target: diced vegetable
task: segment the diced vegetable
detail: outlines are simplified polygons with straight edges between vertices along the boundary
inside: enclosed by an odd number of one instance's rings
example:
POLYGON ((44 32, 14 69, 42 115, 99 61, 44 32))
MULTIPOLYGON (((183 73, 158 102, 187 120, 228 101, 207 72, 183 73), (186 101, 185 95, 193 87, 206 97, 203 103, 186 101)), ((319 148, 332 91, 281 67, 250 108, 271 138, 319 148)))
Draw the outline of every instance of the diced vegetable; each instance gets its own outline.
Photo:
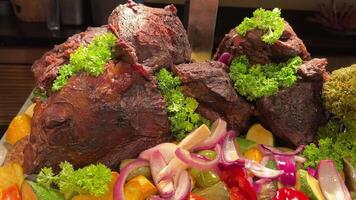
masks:
MULTIPOLYGON (((140 175, 144 176, 148 179, 151 180, 152 178, 151 172, 149 167, 148 166, 145 166, 138 168, 133 171, 128 175, 127 180, 128 181, 140 175)), ((135 160, 133 159, 127 159, 122 161, 121 160, 120 166, 120 170, 124 168, 125 166, 135 160)))
POLYGON ((351 200, 351 196, 339 174, 333 161, 331 160, 323 160, 319 162, 318 169, 318 178, 320 185, 321 190, 327 200, 351 200))
POLYGON ((261 151, 259 149, 255 148, 251 148, 245 152, 244 155, 245 158, 252 160, 258 163, 260 163, 262 159, 263 155, 261 151))
POLYGON ((21 166, 17 164, 10 164, 0 167, 0 192, 5 189, 15 184, 20 188, 24 179, 24 177, 23 170, 21 166))
POLYGON ((325 198, 321 191, 319 184, 319 181, 312 176, 308 174, 308 172, 302 169, 301 169, 299 170, 298 171, 298 176, 299 180, 300 186, 299 190, 309 196, 310 200, 325 200, 325 198))
POLYGON ((17 184, 14 184, 12 185, 7 188, 3 190, 2 189, 1 196, 1 200, 21 200, 21 196, 19 188, 17 184))
MULTIPOLYGON (((197 185, 202 188, 210 187, 219 182, 219 178, 217 174, 216 176, 216 173, 212 171, 203 171, 193 168, 190 171, 191 175, 193 176, 196 181, 197 185)), ((206 157, 212 160, 216 158, 216 154, 215 151, 209 150, 202 150, 204 151, 200 151, 198 154, 206 157)))
POLYGON ((273 180, 269 179, 261 179, 257 181, 256 180, 255 184, 257 183, 258 184, 260 180, 263 183, 260 183, 258 190, 259 191, 256 191, 258 199, 259 200, 269 200, 273 198, 276 194, 278 189, 277 184, 277 182, 273 180))
POLYGON ((31 186, 35 193, 38 199, 39 200, 64 200, 64 196, 57 190, 51 188, 47 188, 37 183, 32 182, 28 182, 31 186))
POLYGON ((190 193, 185 200, 206 200, 206 199, 195 194, 191 193, 190 193))
POLYGON ((273 160, 269 160, 266 165, 267 168, 273 169, 277 169, 277 165, 275 161, 273 160))
POLYGON ((348 158, 344 158, 344 166, 345 180, 346 184, 350 190, 356 191, 356 168, 350 163, 350 159, 348 158))
POLYGON ((220 181, 212 186, 205 188, 199 188, 194 190, 193 193, 194 193, 208 200, 228 200, 230 199, 229 192, 227 188, 224 183, 220 181))
POLYGON ((235 141, 238 145, 240 152, 243 153, 250 148, 254 147, 256 146, 256 142, 254 141, 248 140, 244 138, 238 137, 237 137, 235 141))
POLYGON ((156 194, 157 192, 157 190, 155 186, 145 177, 141 175, 132 179, 128 182, 126 183, 124 187, 125 195, 126 200, 144 200, 150 196, 156 194))
POLYGON ((246 136, 246 139, 256 142, 258 144, 262 144, 272 146, 274 145, 274 138, 271 132, 266 129, 260 124, 256 123, 257 124, 252 125, 249 129, 246 136))
POLYGON ((34 109, 34 108, 36 104, 37 103, 33 103, 26 109, 25 114, 26 114, 31 117, 33 117, 34 109))
POLYGON ((12 145, 24 137, 30 134, 31 132, 31 117, 24 113, 21 114, 12 119, 7 130, 5 139, 7 143, 12 144, 12 145))
POLYGON ((276 196, 272 199, 275 200, 309 200, 308 196, 303 193, 299 191, 297 191, 292 188, 282 188, 278 190, 276 196))
POLYGON ((21 192, 22 200, 38 200, 37 196, 36 195, 31 186, 25 181, 24 181, 21 187, 21 192))

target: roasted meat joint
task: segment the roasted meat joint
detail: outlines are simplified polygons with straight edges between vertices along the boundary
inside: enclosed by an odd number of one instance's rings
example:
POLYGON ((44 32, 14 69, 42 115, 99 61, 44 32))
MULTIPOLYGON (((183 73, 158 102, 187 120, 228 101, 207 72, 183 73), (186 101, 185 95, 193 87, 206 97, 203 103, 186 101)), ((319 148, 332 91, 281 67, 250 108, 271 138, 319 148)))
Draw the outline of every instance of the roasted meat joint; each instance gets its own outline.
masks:
MULTIPOLYGON (((115 8, 109 17, 106 25, 90 28, 69 38, 46 53, 32 65, 36 86, 33 96, 33 106, 12 121, 5 136, 5 141, 10 145, 4 163, 0 170, 0 178, 25 181, 13 183, 21 192, 39 196, 53 195, 50 199, 177 200, 205 199, 209 200, 306 199, 326 200, 342 199, 351 200, 350 191, 355 190, 356 84, 356 66, 343 68, 330 74, 326 71, 327 60, 323 58, 312 58, 303 42, 283 18, 279 9, 267 10, 260 8, 225 35, 211 60, 198 62, 191 58, 191 50, 186 31, 178 17, 176 8, 172 5, 161 8, 153 8, 131 1, 115 8), (28 181, 23 179, 23 174, 37 174, 28 181), (342 180, 338 172, 343 172, 346 183, 342 180)), ((0 193, 3 186, 0 179, 0 193)))

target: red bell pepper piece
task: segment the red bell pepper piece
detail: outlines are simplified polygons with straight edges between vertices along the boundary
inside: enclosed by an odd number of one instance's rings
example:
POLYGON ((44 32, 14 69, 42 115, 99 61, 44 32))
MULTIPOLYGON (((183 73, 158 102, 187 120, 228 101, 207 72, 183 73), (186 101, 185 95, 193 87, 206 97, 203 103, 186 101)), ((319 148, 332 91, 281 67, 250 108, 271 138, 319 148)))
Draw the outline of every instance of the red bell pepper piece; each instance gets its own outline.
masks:
POLYGON ((23 199, 21 197, 20 191, 17 185, 18 184, 13 184, 15 185, 12 185, 2 191, 1 196, 1 200, 19 200, 23 199))
POLYGON ((309 200, 309 197, 303 193, 299 191, 295 190, 291 188, 282 188, 278 190, 276 196, 272 199, 275 200, 309 200))
POLYGON ((240 167, 236 166, 233 166, 229 167, 223 168, 219 178, 226 184, 229 190, 230 194, 230 200, 257 200, 257 196, 256 193, 249 182, 246 177, 246 173, 244 169, 240 167))

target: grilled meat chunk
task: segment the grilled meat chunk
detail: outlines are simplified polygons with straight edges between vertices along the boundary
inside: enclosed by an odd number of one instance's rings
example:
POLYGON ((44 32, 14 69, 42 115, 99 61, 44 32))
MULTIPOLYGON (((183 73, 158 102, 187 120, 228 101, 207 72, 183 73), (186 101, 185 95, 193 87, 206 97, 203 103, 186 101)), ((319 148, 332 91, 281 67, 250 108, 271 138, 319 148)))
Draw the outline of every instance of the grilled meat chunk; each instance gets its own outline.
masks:
POLYGON ((281 37, 275 44, 271 45, 267 44, 260 39, 263 34, 262 30, 257 29, 253 29, 247 32, 244 37, 240 36, 233 28, 228 34, 226 34, 219 46, 214 56, 214 59, 217 60, 223 52, 227 52, 231 53, 233 57, 237 57, 242 55, 246 55, 249 59, 252 64, 265 64, 273 62, 283 62, 288 60, 288 59, 299 55, 303 60, 309 60, 309 54, 303 42, 297 36, 290 25, 285 21, 285 29, 281 37))
POLYGON ((165 102, 154 82, 147 81, 128 64, 120 62, 111 62, 106 65, 104 74, 98 77, 94 77, 82 72, 70 78, 67 85, 58 92, 49 97, 45 103, 37 102, 33 118, 33 126, 29 142, 24 151, 24 168, 27 173, 38 172, 42 166, 50 166, 57 167, 60 162, 66 160, 79 167, 93 163, 100 162, 112 167, 118 165, 120 160, 135 157, 138 153, 159 143, 169 140, 170 136, 169 125, 165 107, 165 102))
POLYGON ((178 64, 190 61, 190 57, 191 51, 186 32, 181 22, 176 14, 176 8, 172 5, 167 6, 163 9, 147 7, 141 4, 136 4, 131 1, 128 4, 120 5, 113 11, 109 17, 108 23, 112 25, 117 31, 119 38, 128 42, 131 46, 135 48, 138 59, 138 62, 146 66, 148 71, 152 74, 158 69, 164 67, 169 67, 174 64, 178 64))
POLYGON ((321 93, 323 82, 328 76, 325 70, 326 63, 326 59, 314 59, 305 62, 298 70, 299 79, 295 85, 289 88, 280 90, 277 94, 267 97, 262 98, 256 102, 256 107, 259 114, 259 118, 262 124, 274 133, 278 137, 295 146, 312 142, 317 129, 326 122, 327 118, 326 112, 322 105, 321 93))
POLYGON ((199 103, 198 111, 203 116, 211 121, 215 121, 219 117, 221 117, 227 121, 230 128, 237 130, 243 130, 249 127, 249 121, 254 112, 253 106, 236 93, 234 89, 233 84, 229 77, 227 71, 226 73, 227 66, 220 62, 214 61, 205 61, 207 62, 194 63, 178 65, 173 67, 173 72, 181 78, 182 82, 183 93, 188 96, 195 98, 199 103))

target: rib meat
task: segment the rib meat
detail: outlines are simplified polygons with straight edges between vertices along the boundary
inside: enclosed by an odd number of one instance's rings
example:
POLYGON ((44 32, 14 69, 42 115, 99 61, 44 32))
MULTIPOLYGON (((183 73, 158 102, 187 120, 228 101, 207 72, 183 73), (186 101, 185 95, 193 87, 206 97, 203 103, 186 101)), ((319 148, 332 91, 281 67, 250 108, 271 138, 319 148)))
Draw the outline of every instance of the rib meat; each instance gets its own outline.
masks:
POLYGON ((195 98, 199 103, 198 112, 203 116, 211 121, 215 121, 219 117, 221 117, 227 121, 229 128, 237 130, 243 130, 248 127, 250 119, 254 112, 253 106, 236 93, 234 89, 233 84, 229 77, 227 71, 226 73, 227 66, 220 62, 214 61, 206 61, 206 62, 183 64, 173 67, 173 72, 181 78, 183 93, 188 96, 195 98))

